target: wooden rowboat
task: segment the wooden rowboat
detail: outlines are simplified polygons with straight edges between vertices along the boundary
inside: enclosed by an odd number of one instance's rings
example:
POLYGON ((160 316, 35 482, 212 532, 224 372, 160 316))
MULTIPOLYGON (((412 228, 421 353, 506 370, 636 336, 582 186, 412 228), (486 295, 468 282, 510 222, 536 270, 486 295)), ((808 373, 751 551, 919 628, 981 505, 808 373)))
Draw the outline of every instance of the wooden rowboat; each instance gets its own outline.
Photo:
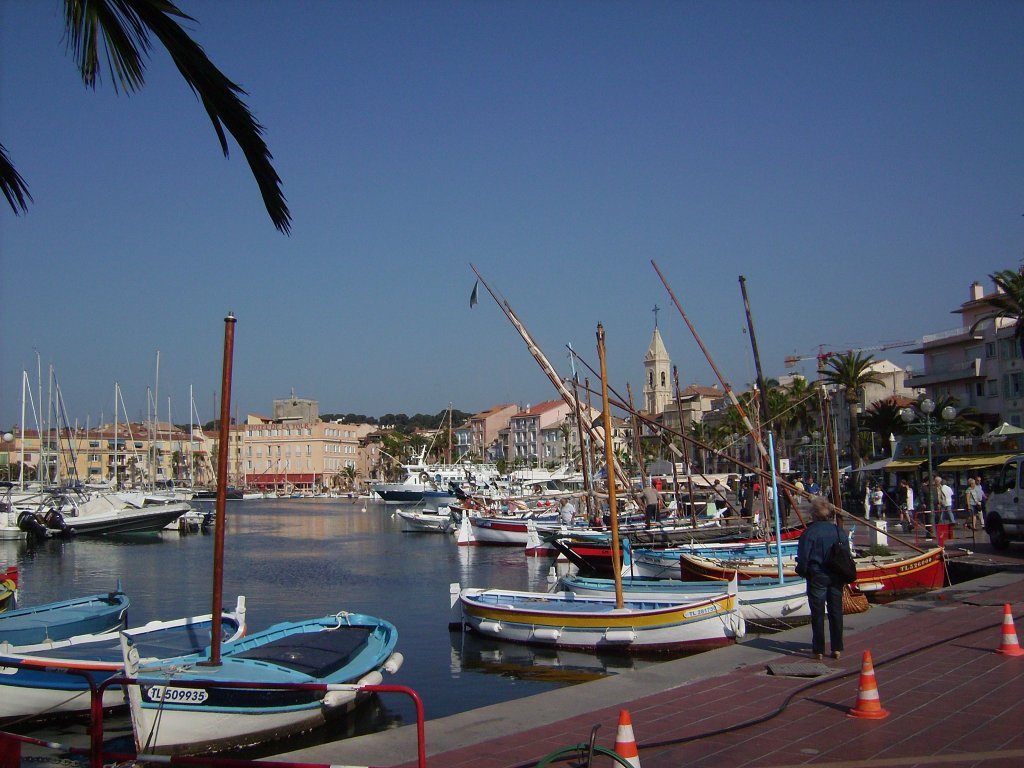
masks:
MULTIPOLYGON (((852 586, 854 591, 878 597, 884 596, 891 597, 940 588, 945 584, 944 551, 941 547, 918 553, 856 557, 857 579, 852 586)), ((684 579, 704 579, 727 580, 734 576, 741 581, 756 578, 777 575, 778 565, 775 559, 759 559, 745 563, 727 562, 699 556, 682 554, 680 558, 680 568, 684 579)), ((783 560, 783 571, 786 576, 795 575, 795 561, 790 558, 783 560)))

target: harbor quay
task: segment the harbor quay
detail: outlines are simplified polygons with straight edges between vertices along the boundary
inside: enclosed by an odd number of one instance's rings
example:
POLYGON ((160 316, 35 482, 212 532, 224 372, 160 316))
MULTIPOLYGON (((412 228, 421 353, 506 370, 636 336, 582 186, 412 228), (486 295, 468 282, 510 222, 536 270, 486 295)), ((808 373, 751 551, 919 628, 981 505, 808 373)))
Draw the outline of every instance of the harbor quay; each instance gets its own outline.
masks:
MULTIPOLYGON (((426 722, 427 765, 449 768, 528 768, 564 747, 588 743, 596 725, 595 745, 613 749, 622 710, 628 710, 642 768, 690 766, 755 766, 779 768, 801 765, 856 767, 941 765, 995 768, 1024 765, 1024 658, 999 653, 1007 638, 1004 608, 1008 603, 1016 625, 1024 618, 1024 573, 996 567, 986 576, 846 617, 845 649, 842 659, 819 662, 810 658, 810 628, 805 626, 747 639, 736 645, 574 686, 426 722), (871 679, 877 690, 877 707, 889 714, 879 719, 850 717, 850 709, 867 709, 871 679), (865 675, 865 655, 870 655, 872 675, 865 675)), ((341 765, 412 767, 417 764, 416 726, 404 727, 279 755, 272 759, 341 765)), ((615 764, 610 757, 594 757, 597 765, 615 764)), ((429 717, 429 691, 423 691, 426 710, 429 717)))

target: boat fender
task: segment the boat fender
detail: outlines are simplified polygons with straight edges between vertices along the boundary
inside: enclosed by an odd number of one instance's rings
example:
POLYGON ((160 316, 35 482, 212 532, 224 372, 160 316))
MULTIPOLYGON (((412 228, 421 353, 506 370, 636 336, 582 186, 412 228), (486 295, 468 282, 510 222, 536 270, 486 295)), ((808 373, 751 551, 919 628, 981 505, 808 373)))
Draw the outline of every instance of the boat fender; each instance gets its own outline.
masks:
POLYGON ((345 690, 332 690, 327 692, 322 700, 322 705, 327 708, 334 708, 352 703, 356 697, 356 692, 350 689, 345 690))
POLYGON ((396 674, 404 663, 404 657, 402 653, 396 651, 390 656, 383 666, 382 669, 390 674, 396 674))
POLYGON ((732 626, 734 635, 737 640, 742 639, 746 633, 746 623, 744 617, 737 611, 732 618, 732 626))

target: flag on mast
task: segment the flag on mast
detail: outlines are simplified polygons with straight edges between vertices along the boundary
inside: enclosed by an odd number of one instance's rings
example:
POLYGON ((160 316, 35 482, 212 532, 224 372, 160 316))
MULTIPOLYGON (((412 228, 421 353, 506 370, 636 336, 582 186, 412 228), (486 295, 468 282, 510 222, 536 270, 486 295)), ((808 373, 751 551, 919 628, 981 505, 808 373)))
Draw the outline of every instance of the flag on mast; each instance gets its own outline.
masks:
POLYGON ((475 283, 471 294, 470 301, 470 308, 474 307, 479 301, 478 295, 479 285, 479 279, 477 279, 475 283))

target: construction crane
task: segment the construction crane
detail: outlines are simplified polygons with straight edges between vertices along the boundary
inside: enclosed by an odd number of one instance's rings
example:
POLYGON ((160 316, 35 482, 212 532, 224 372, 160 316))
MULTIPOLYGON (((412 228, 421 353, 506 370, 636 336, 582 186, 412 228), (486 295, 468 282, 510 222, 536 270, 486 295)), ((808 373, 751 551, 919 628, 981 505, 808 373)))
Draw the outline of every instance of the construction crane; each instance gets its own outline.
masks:
POLYGON ((826 350, 826 344, 819 345, 817 354, 803 355, 794 355, 785 357, 784 361, 786 368, 794 368, 801 362, 816 358, 819 371, 828 359, 834 356, 849 353, 872 352, 917 345, 919 340, 902 341, 888 342, 872 346, 840 350, 826 350))

